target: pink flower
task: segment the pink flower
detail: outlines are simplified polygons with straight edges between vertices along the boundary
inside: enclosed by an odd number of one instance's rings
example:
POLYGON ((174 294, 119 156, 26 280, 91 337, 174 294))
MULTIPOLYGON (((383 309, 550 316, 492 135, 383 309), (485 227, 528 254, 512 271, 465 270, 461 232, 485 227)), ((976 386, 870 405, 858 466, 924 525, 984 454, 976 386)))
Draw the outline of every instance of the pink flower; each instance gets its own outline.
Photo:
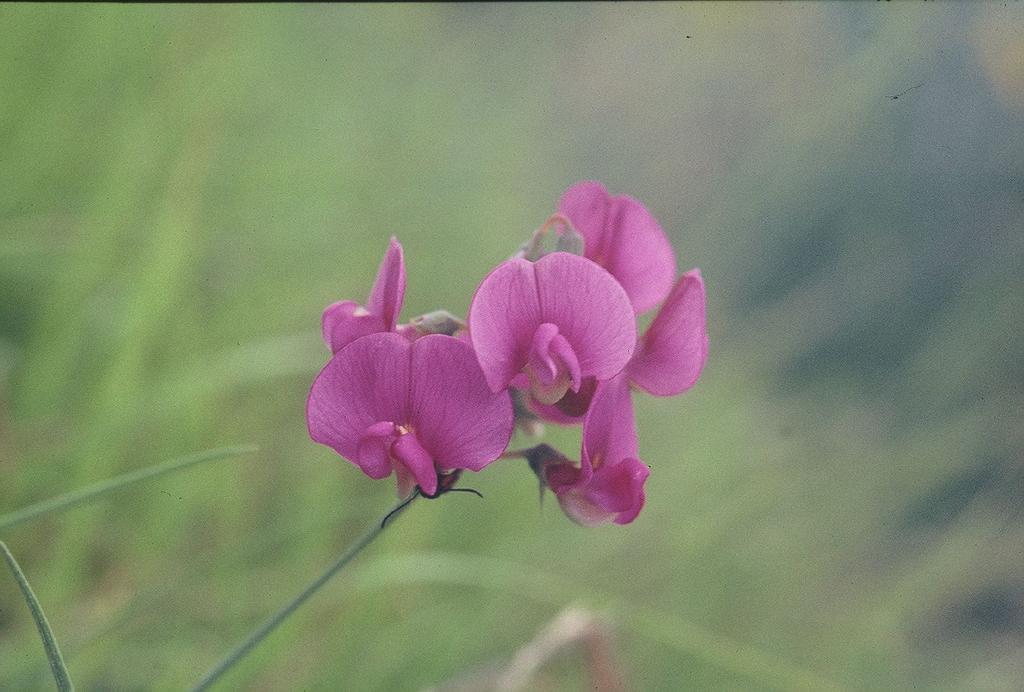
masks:
POLYGON ((562 508, 569 517, 580 524, 588 526, 610 521, 619 524, 627 524, 635 519, 645 503, 644 485, 650 470, 639 458, 633 410, 628 385, 623 375, 599 384, 583 424, 583 442, 579 467, 564 459, 550 458, 540 462, 544 481, 555 493, 562 508))
POLYGON ((619 373, 632 356, 636 340, 635 318, 627 296, 617 281, 606 271, 587 259, 563 252, 553 252, 534 262, 516 258, 502 263, 486 277, 478 288, 471 304, 468 321, 471 341, 491 391, 502 391, 514 381, 529 388, 536 400, 550 404, 557 402, 569 391, 578 392, 588 377, 598 381, 609 379, 619 373))
MULTIPOLYGON (((681 276, 648 328, 637 342, 636 350, 622 373, 629 384, 657 396, 674 396, 686 391, 696 383, 706 362, 708 349, 708 339, 706 329, 706 301, 704 284, 699 269, 694 269, 681 276)), ((586 413, 594 392, 594 382, 585 381, 578 392, 570 392, 553 406, 535 399, 530 401, 530 408, 543 419, 562 424, 578 423, 586 413)))
POLYGON ((575 184, 564 193, 557 208, 584 238, 584 255, 609 271, 624 288, 637 314, 646 312, 662 302, 669 293, 676 275, 676 264, 671 246, 659 223, 639 201, 627 195, 611 196, 600 182, 584 181, 575 184))
POLYGON ((365 307, 349 300, 333 303, 324 310, 322 317, 322 327, 323 339, 335 354, 358 337, 380 332, 395 332, 399 313, 402 307, 406 285, 406 278, 402 245, 392 236, 365 307))
POLYGON ((394 333, 379 333, 360 337, 336 353, 318 375, 307 399, 307 422, 311 439, 331 447, 375 480, 397 474, 399 496, 405 496, 417 485, 426 496, 437 494, 441 474, 460 469, 478 471, 499 457, 509 442, 514 422, 510 397, 506 391, 494 393, 489 389, 470 346, 456 338, 440 335, 426 335, 412 342, 394 333))
POLYGON ((696 383, 707 360, 708 340, 706 329, 706 297, 704 284, 699 269, 694 269, 681 276, 639 342, 636 351, 624 372, 630 383, 656 396, 674 396, 687 390, 696 383))

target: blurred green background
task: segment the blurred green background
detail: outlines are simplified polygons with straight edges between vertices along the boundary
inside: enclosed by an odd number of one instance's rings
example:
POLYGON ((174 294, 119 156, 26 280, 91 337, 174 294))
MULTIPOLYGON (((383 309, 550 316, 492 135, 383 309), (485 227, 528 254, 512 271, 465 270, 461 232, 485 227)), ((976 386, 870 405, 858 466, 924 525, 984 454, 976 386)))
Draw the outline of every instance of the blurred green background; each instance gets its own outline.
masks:
MULTIPOLYGON (((610 620, 624 674, 635 689, 1019 690, 1024 674, 1024 464, 1021 424, 1024 347, 1024 5, 1013 2, 965 5, 760 5, 0 6, 0 514, 81 485, 197 450, 252 441, 259 453, 204 465, 2 533, 42 600, 79 687, 88 690, 179 689, 188 685, 324 567, 393 503, 393 484, 373 481, 306 436, 303 408, 308 385, 328 355, 318 336, 320 309, 338 298, 364 299, 390 234, 404 242, 410 276, 404 318, 441 307, 463 314, 477 282, 545 219, 568 184, 593 177, 645 201, 673 239, 681 270, 700 265, 708 284, 711 355, 700 384, 678 399, 637 398, 642 455, 652 468, 646 509, 632 526, 585 529, 568 522, 551 499, 538 511, 536 482, 519 461, 498 462, 470 481, 486 498, 459 495, 419 504, 227 678, 223 688, 411 690, 438 684, 509 657, 568 604, 584 605, 610 620)), ((0 689, 44 689, 52 685, 40 642, 12 578, 0 573, 0 689)), ((531 689, 576 689, 588 679, 580 656, 545 667, 531 689)), ((577 433, 548 429, 548 440, 571 452, 577 433)))

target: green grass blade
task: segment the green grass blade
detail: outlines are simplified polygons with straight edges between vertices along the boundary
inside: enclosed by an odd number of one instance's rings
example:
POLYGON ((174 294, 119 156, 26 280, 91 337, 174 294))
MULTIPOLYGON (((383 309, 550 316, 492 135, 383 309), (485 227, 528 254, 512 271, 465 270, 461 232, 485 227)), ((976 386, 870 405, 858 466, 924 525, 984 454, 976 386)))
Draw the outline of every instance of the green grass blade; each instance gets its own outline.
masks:
POLYGON ((38 629, 57 687, 61 692, 74 690, 74 688, 56 640, 43 611, 22 570, 4 542, 0 540, 0 549, 20 588, 38 629))
POLYGON ((0 517, 0 530, 55 512, 62 511, 78 504, 98 497, 135 483, 158 477, 205 462, 237 456, 257 451, 258 447, 251 445, 244 445, 209 450, 170 460, 164 463, 123 474, 110 479, 33 504, 0 517))

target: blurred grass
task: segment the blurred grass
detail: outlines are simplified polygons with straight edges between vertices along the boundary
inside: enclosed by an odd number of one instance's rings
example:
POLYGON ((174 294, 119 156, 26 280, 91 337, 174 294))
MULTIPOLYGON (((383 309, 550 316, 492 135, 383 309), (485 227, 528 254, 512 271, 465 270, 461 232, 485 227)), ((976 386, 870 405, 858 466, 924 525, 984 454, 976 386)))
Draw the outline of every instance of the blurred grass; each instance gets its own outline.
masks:
MULTIPOLYGON (((570 524, 552 503, 537 512, 535 480, 514 462, 498 463, 471 481, 487 498, 452 497, 415 507, 393 532, 230 675, 228 688, 417 689, 509 655, 570 601, 607 609, 617 623, 628 678, 640 689, 796 689, 1016 689, 1024 669, 1024 617, 1020 339, 1024 222, 1022 113, 1011 89, 1024 61, 1021 5, 914 7, 614 5, 149 7, 2 5, 0 13, 0 513, 169 457, 241 441, 260 445, 257 461, 205 467, 4 533, 43 601, 80 689, 176 689, 189 684, 332 559, 391 503, 391 491, 307 440, 302 406, 310 380, 326 358, 317 333, 320 308, 335 299, 365 297, 389 234, 404 242, 410 278, 405 317, 440 307, 463 313, 478 280, 545 218, 568 183, 592 176, 646 201, 673 238, 683 269, 699 263, 708 282, 712 356, 700 385, 679 399, 637 398, 642 454, 652 467, 648 508, 631 526, 587 531, 570 524)), ((0 688, 47 687, 46 663, 13 584, 0 583, 0 688)), ((553 685, 574 689, 582 674, 572 665, 552 669, 553 685)), ((566 451, 579 443, 574 431, 549 431, 566 451)))
POLYGON ((0 551, 6 563, 20 590, 37 629, 57 687, 60 692, 70 692, 74 688, 59 649, 56 639, 50 627, 43 610, 20 566, 3 541, 0 541, 0 551))

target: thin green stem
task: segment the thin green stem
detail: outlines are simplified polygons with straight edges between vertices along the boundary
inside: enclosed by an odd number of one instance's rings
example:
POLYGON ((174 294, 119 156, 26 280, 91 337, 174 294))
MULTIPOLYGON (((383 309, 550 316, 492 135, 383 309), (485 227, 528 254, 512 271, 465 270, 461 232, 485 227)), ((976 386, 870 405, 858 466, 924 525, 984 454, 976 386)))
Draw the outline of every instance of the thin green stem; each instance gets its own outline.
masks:
POLYGON ((268 619, 235 649, 208 672, 193 688, 193 692, 200 692, 208 689, 226 672, 243 658, 344 567, 389 526, 410 506, 417 495, 402 501, 387 513, 384 520, 374 524, 372 529, 344 552, 333 564, 289 603, 268 619))
POLYGON ((10 513, 0 516, 0 531, 43 515, 64 510, 78 504, 135 483, 161 476, 205 462, 255 452, 258 448, 252 445, 244 445, 204 451, 168 461, 164 463, 130 472, 115 477, 56 497, 41 501, 10 513))
POLYGON ((74 688, 56 640, 43 611, 22 570, 4 542, 0 540, 0 549, 19 586, 38 629, 59 692, 72 691, 74 688))

